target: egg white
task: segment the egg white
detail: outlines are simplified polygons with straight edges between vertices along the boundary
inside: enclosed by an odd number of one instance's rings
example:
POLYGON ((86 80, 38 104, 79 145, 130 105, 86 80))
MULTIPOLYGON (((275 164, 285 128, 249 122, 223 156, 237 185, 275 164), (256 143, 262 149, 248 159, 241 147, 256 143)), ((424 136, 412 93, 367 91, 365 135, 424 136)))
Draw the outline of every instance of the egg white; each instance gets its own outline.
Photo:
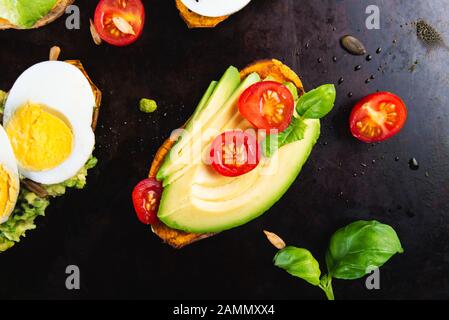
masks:
POLYGON ((59 61, 46 61, 35 65, 26 70, 16 81, 9 93, 5 106, 3 122, 5 128, 18 108, 29 102, 42 104, 62 114, 69 123, 72 130, 74 141, 72 152, 68 158, 60 165, 52 169, 43 171, 34 171, 25 169, 18 164, 19 172, 25 177, 39 183, 46 184, 55 184, 60 183, 75 176, 84 165, 92 153, 95 143, 95 136, 91 127, 93 112, 95 105, 95 97, 88 81, 81 71, 73 65, 59 61))
POLYGON ((9 140, 5 131, 1 125, 0 128, 0 163, 4 168, 10 175, 13 184, 17 185, 17 193, 14 195, 12 195, 12 200, 14 205, 8 213, 2 218, 0 218, 0 224, 8 220, 9 217, 12 212, 17 201, 20 185, 18 169, 15 157, 9 140))
POLYGON ((228 15, 235 13, 243 8, 250 3, 251 0, 202 0, 198 1, 194 0, 180 0, 190 10, 203 16, 210 17, 218 17, 228 15))

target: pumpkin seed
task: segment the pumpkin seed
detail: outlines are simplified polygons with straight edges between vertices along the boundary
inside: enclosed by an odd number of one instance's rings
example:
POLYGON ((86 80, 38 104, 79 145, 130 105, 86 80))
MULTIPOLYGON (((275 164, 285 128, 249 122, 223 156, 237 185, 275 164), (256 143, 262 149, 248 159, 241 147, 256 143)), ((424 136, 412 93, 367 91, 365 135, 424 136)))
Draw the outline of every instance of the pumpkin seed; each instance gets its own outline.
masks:
POLYGON ((93 40, 96 45, 100 45, 102 42, 102 41, 98 33, 92 20, 93 19, 89 19, 90 23, 90 29, 91 35, 93 40))
POLYGON ((270 243, 278 249, 281 250, 285 248, 286 246, 285 242, 279 236, 274 233, 265 230, 262 232, 264 232, 266 236, 270 243))
POLYGON ((57 61, 60 55, 61 51, 60 47, 56 46, 53 46, 50 50, 49 56, 49 60, 52 61, 57 61))
POLYGON ((341 43, 342 47, 350 53, 354 55, 365 55, 366 51, 365 47, 361 41, 354 37, 349 35, 348 35, 341 37, 341 43))

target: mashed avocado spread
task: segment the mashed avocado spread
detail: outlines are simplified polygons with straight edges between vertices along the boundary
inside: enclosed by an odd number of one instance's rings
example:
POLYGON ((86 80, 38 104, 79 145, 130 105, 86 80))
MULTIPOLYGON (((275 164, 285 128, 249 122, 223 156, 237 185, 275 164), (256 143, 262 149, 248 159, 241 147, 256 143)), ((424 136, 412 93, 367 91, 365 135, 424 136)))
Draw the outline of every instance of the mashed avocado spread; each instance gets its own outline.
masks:
POLYGON ((11 23, 22 28, 32 28, 37 22, 48 14, 58 2, 57 0, 0 0, 0 18, 7 20, 11 23))

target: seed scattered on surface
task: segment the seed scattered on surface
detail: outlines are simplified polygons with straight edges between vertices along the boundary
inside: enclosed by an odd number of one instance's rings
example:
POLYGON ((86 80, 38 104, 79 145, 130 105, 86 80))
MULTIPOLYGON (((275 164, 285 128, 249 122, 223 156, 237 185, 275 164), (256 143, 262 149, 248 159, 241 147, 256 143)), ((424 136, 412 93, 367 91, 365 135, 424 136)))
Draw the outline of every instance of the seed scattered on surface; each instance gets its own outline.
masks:
POLYGON ((411 170, 418 170, 419 168, 419 163, 416 158, 411 158, 409 161, 409 166, 411 170))
POLYGON ((442 44, 443 40, 441 34, 431 25, 425 21, 423 20, 419 20, 416 24, 416 33, 419 40, 423 43, 428 46, 434 46, 442 44))
POLYGON ((412 72, 414 72, 416 69, 419 63, 418 59, 417 61, 416 59, 413 64, 409 67, 409 71, 412 72))
POLYGON ((366 50, 365 47, 362 42, 353 36, 348 35, 344 35, 340 40, 342 47, 350 53, 354 55, 362 55, 366 54, 366 50))
POLYGON ((367 61, 371 61, 372 60, 372 56, 371 55, 367 55, 366 58, 367 61))
POLYGON ((372 80, 376 79, 375 78, 375 75, 371 75, 370 78, 372 80))
POLYGON ((400 159, 397 155, 394 160, 395 160, 397 163, 400 159))
POLYGON ((144 98, 140 100, 139 104, 139 108, 141 112, 147 113, 151 113, 157 110, 157 105, 156 101, 151 99, 144 98))
POLYGON ((382 52, 382 48, 380 46, 376 51, 377 54, 380 54, 382 52))
POLYGON ((361 70, 361 65, 356 65, 358 66, 355 66, 354 70, 357 71, 361 70))
POLYGON ((369 78, 364 81, 366 82, 364 83, 369 84, 371 80, 369 78))
POLYGON ((353 95, 353 94, 354 93, 350 92, 347 94, 350 99, 353 95))
POLYGON ((274 233, 265 230, 263 231, 267 238, 270 243, 275 247, 280 250, 284 249, 286 246, 286 245, 283 239, 282 239, 277 235, 274 233))
POLYGON ((60 47, 56 46, 53 46, 50 50, 49 56, 49 60, 52 61, 57 61, 60 55, 61 51, 60 47))
POLYGON ((337 57, 335 56, 333 56, 332 60, 334 61, 332 62, 337 62, 337 57))
POLYGON ((342 77, 340 77, 338 81, 338 83, 339 85, 343 83, 344 82, 344 78, 342 77))
POLYGON ((411 211, 409 209, 406 213, 407 216, 411 218, 412 218, 416 215, 411 211))
POLYGON ((102 41, 98 33, 92 20, 93 19, 89 19, 90 23, 90 29, 91 35, 93 40, 96 45, 100 45, 102 42, 102 41))
POLYGON ((307 42, 305 45, 305 47, 307 50, 310 46, 311 45, 307 42))
POLYGON ((321 57, 317 59, 317 62, 320 63, 322 62, 322 58, 321 57))

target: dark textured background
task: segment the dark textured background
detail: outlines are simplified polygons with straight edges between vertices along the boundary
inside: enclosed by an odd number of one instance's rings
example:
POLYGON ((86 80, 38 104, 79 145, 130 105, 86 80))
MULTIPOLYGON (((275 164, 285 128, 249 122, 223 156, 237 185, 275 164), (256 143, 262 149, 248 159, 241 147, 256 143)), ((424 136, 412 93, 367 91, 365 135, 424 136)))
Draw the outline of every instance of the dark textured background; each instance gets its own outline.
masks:
POLYGON ((272 265, 271 260, 275 252, 261 233, 264 228, 277 232, 291 244, 309 248, 322 262, 329 237, 338 228, 357 219, 376 219, 392 225, 397 231, 405 249, 405 254, 396 256, 381 269, 381 291, 367 291, 363 281, 334 281, 334 291, 338 299, 358 299, 449 298, 449 128, 448 69, 449 51, 445 48, 427 48, 418 41, 412 23, 423 17, 440 30, 448 31, 449 4, 447 0, 367 0, 255 0, 247 8, 213 30, 188 30, 175 9, 174 0, 145 1, 147 20, 142 38, 134 45, 124 48, 94 45, 89 34, 88 19, 92 15, 97 1, 77 1, 82 13, 82 29, 72 31, 64 29, 64 18, 37 31, 0 31, 0 88, 8 90, 21 72, 36 62, 47 59, 49 47, 61 45, 63 59, 80 58, 104 95, 95 153, 101 164, 90 174, 88 188, 53 201, 46 217, 37 219, 38 227, 15 247, 0 256, 0 298, 183 298, 322 299, 325 295, 320 290, 290 276, 272 265), (244 226, 177 251, 163 244, 135 218, 130 197, 133 186, 146 175, 154 153, 171 131, 187 119, 209 82, 219 77, 230 63, 240 68, 255 60, 270 57, 281 59, 300 74, 307 89, 326 83, 335 83, 342 75, 346 81, 338 87, 338 100, 332 114, 323 121, 322 136, 298 180, 283 198, 266 215, 244 226), (376 89, 393 91, 402 97, 408 105, 409 119, 399 136, 374 146, 361 143, 350 137, 347 121, 351 107, 360 98, 376 89), (373 57, 371 62, 347 54, 339 47, 339 38, 348 32, 363 40, 373 57), (81 291, 65 290, 65 267, 74 263, 81 268, 81 291), (378 4, 381 10, 381 30, 367 30, 364 25, 366 7, 370 4, 378 4), (137 104, 141 97, 152 97, 159 102, 158 112, 149 115, 139 112, 137 104), (408 163, 410 157, 416 157, 421 165, 418 171, 409 170, 408 163), (364 82, 372 73, 377 78, 369 84, 364 82), (410 68, 417 59, 418 63, 413 73, 410 68), (354 66, 362 64, 362 70, 355 72, 354 66), (381 54, 374 53, 379 46, 383 49, 381 54), (334 54, 339 62, 331 62, 334 54))

